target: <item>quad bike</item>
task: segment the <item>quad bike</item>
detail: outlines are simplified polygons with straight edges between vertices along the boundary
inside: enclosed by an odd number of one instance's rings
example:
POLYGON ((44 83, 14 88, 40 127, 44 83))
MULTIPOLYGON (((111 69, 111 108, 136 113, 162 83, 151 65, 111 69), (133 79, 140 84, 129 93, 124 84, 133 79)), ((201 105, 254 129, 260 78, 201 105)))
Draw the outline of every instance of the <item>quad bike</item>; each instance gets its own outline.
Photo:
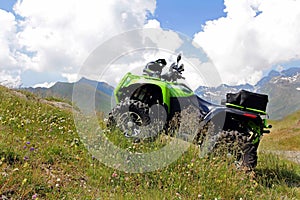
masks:
POLYGON ((168 72, 162 74, 163 69, 167 64, 166 59, 161 59, 148 63, 143 70, 143 75, 135 75, 131 73, 126 74, 115 89, 114 93, 117 104, 109 114, 107 126, 111 128, 116 126, 123 132, 126 137, 133 138, 137 141, 147 138, 155 138, 158 133, 174 128, 179 127, 171 123, 177 116, 177 121, 180 125, 180 113, 192 107, 198 111, 199 124, 201 124, 199 131, 194 137, 194 141, 200 146, 200 151, 203 156, 208 155, 214 152, 224 143, 229 153, 233 153, 234 146, 237 146, 238 152, 235 156, 236 161, 240 166, 244 166, 250 168, 254 168, 257 163, 257 150, 262 134, 271 132, 267 130, 272 125, 268 125, 265 118, 268 99, 268 95, 254 93, 243 90, 238 93, 229 93, 226 97, 226 101, 221 105, 216 105, 208 102, 196 95, 188 86, 177 80, 185 78, 181 75, 184 70, 184 64, 178 65, 181 60, 181 55, 179 54, 175 63, 171 64, 168 72))

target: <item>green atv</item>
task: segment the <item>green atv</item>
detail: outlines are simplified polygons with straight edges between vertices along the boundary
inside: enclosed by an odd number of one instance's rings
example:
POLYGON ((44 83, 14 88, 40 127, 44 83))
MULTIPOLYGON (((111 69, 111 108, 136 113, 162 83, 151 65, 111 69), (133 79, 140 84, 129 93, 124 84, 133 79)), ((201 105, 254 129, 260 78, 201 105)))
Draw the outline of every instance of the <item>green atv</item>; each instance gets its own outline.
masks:
POLYGON ((268 100, 268 95, 254 93, 243 90, 235 94, 227 94, 225 105, 216 105, 208 102, 198 96, 186 85, 177 80, 185 78, 181 75, 184 70, 184 64, 178 65, 181 60, 181 55, 179 55, 176 62, 170 65, 169 72, 162 74, 162 70, 167 64, 164 58, 149 63, 145 66, 142 76, 127 73, 122 79, 114 91, 114 93, 117 104, 109 114, 108 127, 117 127, 124 133, 125 137, 133 138, 135 142, 146 139, 155 139, 159 133, 163 132, 170 133, 166 130, 177 129, 180 125, 180 115, 183 111, 191 109, 196 110, 199 121, 199 130, 197 134, 193 136, 193 141, 199 144, 203 156, 211 154, 221 147, 225 143, 228 152, 234 153, 238 164, 244 166, 251 168, 255 167, 257 163, 257 149, 262 135, 270 131, 265 129, 271 127, 262 116, 266 116, 266 108, 268 100), (238 146, 238 151, 237 155, 233 151, 233 146, 238 146), (174 118, 177 123, 174 124, 174 118))

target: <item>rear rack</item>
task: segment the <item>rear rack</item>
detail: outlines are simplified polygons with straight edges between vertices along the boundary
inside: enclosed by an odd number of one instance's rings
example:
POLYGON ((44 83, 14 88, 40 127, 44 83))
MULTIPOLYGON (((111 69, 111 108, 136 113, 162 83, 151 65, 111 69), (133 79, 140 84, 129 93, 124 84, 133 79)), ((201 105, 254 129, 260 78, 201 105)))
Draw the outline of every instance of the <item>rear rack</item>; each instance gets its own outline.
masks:
POLYGON ((228 107, 235 108, 241 110, 252 112, 262 115, 266 115, 268 114, 264 111, 256 109, 246 107, 230 103, 228 103, 224 104, 228 107))

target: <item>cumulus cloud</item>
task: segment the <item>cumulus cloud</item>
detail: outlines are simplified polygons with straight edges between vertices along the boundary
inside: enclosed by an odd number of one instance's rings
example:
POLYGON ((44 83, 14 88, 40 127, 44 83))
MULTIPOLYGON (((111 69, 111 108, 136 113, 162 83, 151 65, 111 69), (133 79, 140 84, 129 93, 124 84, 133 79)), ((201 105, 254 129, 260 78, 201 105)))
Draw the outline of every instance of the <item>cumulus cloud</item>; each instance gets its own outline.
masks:
POLYGON ((11 13, 0 9, 0 22, 1 26, 0 33, 0 64, 3 68, 4 66, 8 68, 9 67, 14 66, 16 62, 16 52, 14 52, 12 46, 13 48, 16 44, 16 32, 17 24, 15 20, 15 16, 11 13))
POLYGON ((62 1, 56 0, 19 0, 14 6, 14 12, 20 17, 16 18, 12 13, 0 10, 0 22, 1 26, 0 35, 0 59, 1 69, 13 67, 22 71, 27 70, 33 70, 39 72, 49 72, 58 71, 65 74, 69 74, 76 73, 91 51, 104 41, 117 34, 126 31, 136 28, 141 28, 146 23, 149 12, 153 14, 156 6, 156 2, 151 0, 132 0, 134 1, 118 0, 103 1, 95 0, 66 0, 62 1))
POLYGON ((16 29, 16 25, 15 18, 13 14, 0 9, 0 22, 1 26, 0 33, 0 65, 3 70, 4 67, 7 68, 12 65, 16 62, 13 53, 10 49, 10 48, 13 44, 15 39, 14 37, 16 29))
POLYGON ((247 0, 225 0, 224 2, 226 7, 224 11, 227 13, 227 16, 216 20, 208 21, 203 27, 203 31, 195 34, 194 39, 207 53, 218 69, 224 82, 229 84, 248 83, 254 84, 263 76, 263 71, 279 63, 300 59, 300 1, 290 0, 257 0, 253 1, 247 0))
POLYGON ((74 73, 75 74, 63 73, 62 72, 62 76, 67 79, 68 82, 74 82, 78 81, 81 77, 78 77, 78 74, 74 73))
POLYGON ((18 64, 22 61, 22 57, 20 56, 20 52, 16 51, 15 46, 17 45, 16 38, 16 24, 15 17, 13 14, 0 9, 0 22, 1 26, 0 31, 0 84, 3 85, 10 87, 17 87, 21 85, 20 71, 18 69, 18 64))
POLYGON ((152 20, 148 20, 148 21, 144 26, 144 28, 161 28, 160 23, 159 21, 155 19, 150 19, 152 20))
MULTIPOLYGON (((156 2, 152 0, 112 0, 108 1, 90 0, 83 1, 79 0, 19 0, 14 7, 17 18, 11 13, 0 10, 0 68, 2 75, 6 75, 11 81, 15 80, 20 84, 20 74, 26 70, 35 71, 41 73, 56 72, 68 81, 72 82, 76 80, 75 75, 95 48, 121 33, 137 28, 156 29, 152 34, 150 30, 144 34, 142 43, 154 48, 158 47, 169 50, 168 54, 157 51, 145 52, 139 58, 132 56, 125 62, 132 66, 144 66, 148 61, 160 58, 166 58, 170 60, 173 52, 186 52, 187 62, 191 62, 202 71, 204 77, 208 80, 206 74, 215 74, 213 63, 204 63, 201 55, 191 56, 189 47, 184 44, 181 36, 171 30, 162 30, 159 21, 154 19, 147 20, 148 13, 154 13, 156 6, 156 2), (203 66, 210 66, 205 72, 203 66)), ((300 1, 290 0, 224 0, 227 16, 208 22, 203 26, 203 31, 194 35, 194 42, 198 43, 207 53, 217 68, 224 82, 229 84, 246 83, 255 83, 263 76, 263 71, 269 69, 271 66, 295 59, 300 59, 300 1)), ((120 48, 126 52, 126 42, 131 45, 137 47, 142 44, 135 36, 124 43, 115 43, 112 49, 107 49, 107 55, 120 48)), ((195 77, 196 70, 191 73, 187 69, 185 73, 195 82, 191 85, 204 84, 195 77)), ((96 60, 93 67, 101 67, 102 60, 96 60)), ((115 81, 120 79, 110 74, 106 76, 115 81)), ((117 68, 123 63, 115 63, 117 68)), ((118 76, 124 72, 121 68, 118 76)), ((88 73, 94 73, 93 69, 88 73)))
POLYGON ((167 59, 168 63, 175 60, 174 57, 176 50, 180 47, 183 42, 175 32, 169 31, 165 31, 159 28, 160 29, 136 29, 114 37, 103 45, 100 45, 91 55, 84 64, 82 69, 79 74, 79 76, 83 76, 91 79, 108 82, 110 85, 116 86, 122 77, 128 72, 141 75, 144 67, 148 62, 158 60, 156 59, 162 58, 167 59), (169 41, 171 37, 173 39, 171 44, 169 41))
POLYGON ((196 89, 199 85, 214 86, 221 84, 219 77, 213 65, 203 52, 201 48, 195 47, 190 39, 171 30, 164 30, 160 28, 150 29, 152 28, 147 29, 139 29, 127 32, 111 39, 104 45, 99 46, 99 48, 94 51, 84 65, 83 69, 80 73, 81 76, 100 81, 104 81, 114 86, 116 86, 123 76, 128 72, 141 75, 146 64, 151 61, 154 61, 160 58, 166 59, 168 65, 164 68, 162 73, 165 73, 169 71, 169 66, 176 61, 176 58, 179 52, 183 52, 182 63, 184 63, 186 69, 183 74, 186 79, 187 84, 193 89, 196 89), (112 47, 116 44, 120 45, 117 49, 112 47), (113 52, 106 50, 108 49, 114 49, 113 52), (124 46, 129 48, 127 49, 123 49, 124 46), (135 42, 131 42, 132 38, 135 42))
POLYGON ((21 82, 20 71, 10 70, 1 70, 0 68, 0 85, 3 85, 10 88, 17 88, 21 86, 21 82))

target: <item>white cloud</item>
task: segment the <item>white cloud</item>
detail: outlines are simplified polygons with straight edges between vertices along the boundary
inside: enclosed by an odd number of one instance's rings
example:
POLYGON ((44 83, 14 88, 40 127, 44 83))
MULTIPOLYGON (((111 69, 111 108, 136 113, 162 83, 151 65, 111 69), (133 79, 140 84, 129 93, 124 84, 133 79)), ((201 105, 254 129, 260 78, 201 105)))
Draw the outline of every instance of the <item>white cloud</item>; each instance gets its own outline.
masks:
POLYGON ((20 53, 16 51, 15 46, 17 45, 16 40, 16 24, 15 17, 13 14, 0 9, 0 26, 1 24, 0 33, 0 84, 9 87, 19 87, 21 84, 20 71, 18 70, 19 58, 20 53))
POLYGON ((0 85, 3 85, 10 88, 19 88, 17 87, 21 86, 21 82, 20 71, 16 71, 12 70, 11 71, 5 70, 1 70, 0 68, 0 85))
POLYGON ((76 74, 62 73, 62 77, 66 78, 68 82, 72 83, 77 81, 82 77, 78 77, 78 74, 74 73, 76 74))
POLYGON ((15 13, 21 17, 16 19, 14 15, 0 9, 0 22, 1 26, 0 33, 0 69, 11 69, 24 71, 29 69, 40 72, 55 72, 59 71, 62 74, 69 74, 76 73, 87 57, 89 53, 104 41, 119 33, 136 28, 142 28, 147 20, 147 16, 150 12, 153 14, 156 7, 156 1, 150 0, 112 0, 108 1, 90 0, 66 0, 62 1, 58 0, 18 0, 14 7, 15 13))
POLYGON ((168 63, 168 67, 176 58, 176 53, 184 43, 184 40, 175 31, 161 29, 157 20, 151 20, 145 25, 147 28, 133 30, 117 36, 113 38, 103 45, 102 45, 92 53, 88 60, 84 63, 84 67, 82 71, 80 71, 80 75, 94 80, 103 81, 107 82, 112 85, 115 86, 125 74, 130 71, 136 74, 142 74, 143 69, 146 64, 151 61, 154 61, 160 58, 166 59, 168 63), (150 28, 151 27, 158 27, 156 28, 150 28))
MULTIPOLYGON (((115 63, 112 67, 114 72, 106 74, 106 81, 115 85, 125 72, 124 67, 124 63, 128 64, 126 70, 133 71, 139 74, 147 62, 161 58, 166 58, 169 62, 174 61, 175 52, 183 45, 183 41, 177 33, 171 30, 162 30, 159 21, 154 19, 147 21, 147 16, 149 12, 153 14, 156 7, 156 2, 152 0, 135 0, 131 1, 121 0, 106 1, 90 0, 85 1, 79 0, 66 0, 62 1, 56 0, 19 0, 14 7, 14 11, 22 18, 15 19, 13 14, 5 12, 6 20, 8 24, 6 30, 11 39, 7 37, 2 40, 6 42, 4 46, 5 50, 12 50, 7 53, 11 58, 11 65, 17 70, 23 72, 26 70, 32 70, 42 73, 48 73, 59 72, 63 78, 66 78, 68 82, 74 82, 78 80, 77 73, 79 69, 92 51, 103 42, 114 37, 120 33, 137 28, 147 28, 145 32, 141 32, 142 38, 137 38, 133 36, 129 36, 123 44, 121 40, 105 53, 109 54, 117 48, 123 48, 125 53, 127 43, 132 44, 137 48, 145 46, 157 47, 161 50, 146 50, 130 57, 126 61, 115 63)), ((100 73, 96 73, 95 69, 101 67, 101 60, 96 60, 89 72, 90 76, 89 78, 98 79, 100 73)), ((199 82, 194 71, 185 73, 192 76, 193 83, 190 85, 196 86, 199 82)), ((49 87, 53 83, 49 80, 45 82, 34 85, 36 87, 49 87)), ((20 79, 20 75, 15 73, 17 81, 20 79)))
POLYGON ((17 62, 15 53, 12 49, 12 48, 15 43, 16 23, 15 18, 13 14, 0 9, 0 22, 1 26, 0 33, 0 69, 10 69, 15 68, 15 66, 17 62))
MULTIPOLYGON (((128 72, 139 75, 142 75, 143 69, 148 62, 156 60, 160 58, 166 59, 167 63, 167 66, 163 68, 162 74, 167 73, 171 64, 176 61, 177 54, 175 53, 177 49, 170 50, 162 49, 158 48, 157 50, 147 49, 142 49, 139 51, 134 51, 124 55, 120 57, 112 63, 101 73, 97 73, 86 75, 87 77, 91 79, 100 81, 104 81, 115 87, 119 82, 124 75, 128 72), (101 74, 100 78, 99 74, 101 74)), ((183 54, 181 63, 185 64, 184 65, 185 70, 182 75, 187 79, 178 81, 182 82, 183 81, 194 90, 200 85, 211 86, 217 86, 221 83, 214 66, 210 61, 204 61, 197 58, 191 57, 187 54, 183 54)), ((184 40, 177 40, 178 49, 182 44, 187 45, 184 40)), ((167 36, 175 34, 175 32, 170 33, 169 31, 164 32, 167 36)), ((157 34, 152 37, 156 38, 157 34)))
MULTIPOLYGON (((0 33, 0 70, 10 71, 21 70, 21 71, 27 69, 30 65, 31 58, 25 53, 24 54, 24 50, 20 45, 18 35, 18 22, 14 15, 11 13, 0 9, 0 22, 1 26, 0 33)), ((9 76, 13 73, 10 73, 9 76)))
POLYGON ((56 82, 52 82, 48 83, 49 82, 45 82, 43 83, 36 84, 32 87, 35 88, 39 88, 37 87, 44 88, 49 88, 53 86, 56 82))
POLYGON ((161 28, 160 23, 158 20, 154 19, 150 20, 148 20, 148 21, 144 26, 144 28, 161 28))
POLYGON ((256 83, 262 76, 262 71, 268 69, 273 65, 295 59, 300 59, 300 1, 288 0, 258 0, 254 1, 246 0, 225 0, 225 4, 226 8, 227 16, 212 21, 208 21, 203 28, 203 31, 195 34, 194 39, 207 53, 217 67, 222 78, 225 83, 233 84, 240 83, 256 83))

